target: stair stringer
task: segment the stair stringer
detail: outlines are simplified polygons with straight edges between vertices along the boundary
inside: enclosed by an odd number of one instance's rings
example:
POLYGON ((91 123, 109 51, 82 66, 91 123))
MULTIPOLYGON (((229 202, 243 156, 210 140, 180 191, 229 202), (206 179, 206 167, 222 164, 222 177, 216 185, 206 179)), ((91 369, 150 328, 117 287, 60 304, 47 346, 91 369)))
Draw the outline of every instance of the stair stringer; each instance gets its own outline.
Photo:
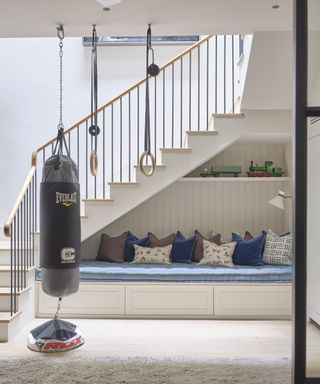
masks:
POLYGON ((165 165, 165 168, 155 172, 151 178, 143 175, 137 167, 136 172, 136 180, 138 183, 118 185, 110 185, 110 198, 114 201, 105 203, 92 201, 84 203, 85 207, 85 217, 82 221, 82 242, 100 230, 122 216, 171 184, 181 177, 184 176, 214 156, 220 153, 239 139, 242 133, 233 127, 229 127, 220 132, 210 131, 205 135, 201 130, 198 135, 194 130, 191 134, 186 133, 187 137, 186 143, 191 151, 187 151, 176 149, 165 149, 161 151, 161 164, 165 165))

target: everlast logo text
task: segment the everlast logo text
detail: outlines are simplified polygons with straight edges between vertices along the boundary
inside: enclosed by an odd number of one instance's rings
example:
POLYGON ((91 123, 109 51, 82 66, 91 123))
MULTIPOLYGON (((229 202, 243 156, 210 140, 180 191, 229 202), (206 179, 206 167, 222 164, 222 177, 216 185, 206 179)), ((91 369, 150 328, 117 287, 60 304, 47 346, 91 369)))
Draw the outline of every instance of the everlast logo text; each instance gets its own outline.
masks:
POLYGON ((56 204, 62 204, 67 207, 73 204, 76 204, 77 202, 77 192, 71 193, 73 194, 68 194, 64 193, 56 192, 56 204))

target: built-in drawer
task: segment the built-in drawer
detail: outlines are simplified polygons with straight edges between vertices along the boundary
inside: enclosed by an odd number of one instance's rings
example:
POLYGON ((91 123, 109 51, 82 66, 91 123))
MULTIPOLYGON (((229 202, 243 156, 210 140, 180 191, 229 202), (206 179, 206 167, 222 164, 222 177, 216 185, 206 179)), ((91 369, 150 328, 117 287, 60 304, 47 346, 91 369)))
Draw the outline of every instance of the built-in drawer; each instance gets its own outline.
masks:
POLYGON ((213 286, 196 284, 192 285, 188 284, 181 284, 149 285, 146 284, 142 285, 126 285, 126 315, 155 316, 213 316, 213 286))
POLYGON ((251 317, 261 317, 266 318, 274 316, 279 316, 288 317, 291 315, 292 305, 292 293, 291 285, 214 285, 214 316, 231 317, 243 316, 248 318, 251 317))
MULTIPOLYGON (((125 287, 121 285, 89 284, 80 284, 79 291, 73 295, 63 298, 60 314, 69 316, 76 315, 74 316, 81 315, 90 317, 92 315, 124 315, 125 291, 125 287)), ((42 291, 40 284, 37 285, 38 316, 51 314, 52 315, 55 313, 57 305, 57 298, 49 296, 42 291)))

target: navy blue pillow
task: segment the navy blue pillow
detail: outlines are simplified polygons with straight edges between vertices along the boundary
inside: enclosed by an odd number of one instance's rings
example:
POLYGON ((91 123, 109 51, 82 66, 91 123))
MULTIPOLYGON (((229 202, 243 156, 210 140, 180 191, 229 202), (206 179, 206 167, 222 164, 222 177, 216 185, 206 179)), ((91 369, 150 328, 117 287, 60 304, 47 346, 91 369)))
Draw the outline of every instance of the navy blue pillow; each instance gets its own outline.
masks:
POLYGON ((180 231, 178 231, 176 235, 176 238, 173 244, 172 261, 178 263, 191 263, 192 261, 194 251, 196 242, 196 236, 192 236, 186 239, 180 231))
POLYGON ((132 262, 134 259, 134 244, 145 247, 148 245, 149 240, 148 236, 141 239, 139 239, 135 236, 129 231, 128 234, 125 250, 124 259, 125 262, 132 262))
POLYGON ((256 237, 251 240, 245 240, 240 236, 232 232, 232 241, 236 241, 237 244, 233 256, 233 260, 234 264, 238 265, 259 266, 264 265, 262 258, 262 252, 265 240, 265 234, 263 233, 256 237))

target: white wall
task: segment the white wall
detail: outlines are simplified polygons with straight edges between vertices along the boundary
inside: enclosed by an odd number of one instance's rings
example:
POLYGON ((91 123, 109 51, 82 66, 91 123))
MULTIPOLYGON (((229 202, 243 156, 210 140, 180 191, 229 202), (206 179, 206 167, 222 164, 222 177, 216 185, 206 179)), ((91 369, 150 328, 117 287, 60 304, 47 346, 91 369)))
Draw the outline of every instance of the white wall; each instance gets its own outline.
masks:
MULTIPOLYGON (((58 121, 58 42, 56 38, 38 38, 36 39, 0 39, 1 61, 0 82, 2 91, 0 95, 0 120, 1 124, 0 137, 0 178, 1 182, 0 197, 0 229, 11 208, 30 166, 31 152, 55 135, 58 121)), ((65 38, 64 45, 64 121, 66 128, 75 123, 90 112, 90 60, 91 48, 83 48, 81 38, 65 38)), ((99 49, 99 105, 103 104, 144 76, 145 54, 145 47, 104 47, 99 49)), ((157 64, 161 65, 186 48, 185 46, 156 46, 155 51, 157 64)))

